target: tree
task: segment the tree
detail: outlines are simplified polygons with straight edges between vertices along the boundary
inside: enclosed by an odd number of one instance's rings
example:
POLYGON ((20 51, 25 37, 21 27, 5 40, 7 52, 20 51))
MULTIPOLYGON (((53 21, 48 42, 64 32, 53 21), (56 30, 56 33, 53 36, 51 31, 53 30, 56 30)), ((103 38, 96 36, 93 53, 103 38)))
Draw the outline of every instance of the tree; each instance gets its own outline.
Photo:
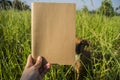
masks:
POLYGON ((112 1, 110 0, 103 0, 102 3, 102 4, 98 11, 100 12, 98 13, 102 13, 104 15, 109 16, 113 16, 114 14, 114 9, 112 5, 112 1))
POLYGON ((116 11, 120 10, 120 6, 119 5, 116 9, 116 11))
POLYGON ((88 9, 86 5, 82 8, 83 13, 84 12, 88 12, 88 9))
POLYGON ((29 9, 30 11, 30 7, 26 4, 23 2, 20 1, 22 0, 14 0, 13 3, 13 8, 19 10, 25 10, 29 9))
POLYGON ((18 10, 30 10, 30 9, 29 5, 28 5, 23 2, 20 1, 22 0, 16 0, 12 1, 8 0, 0 0, 0 9, 2 9, 7 10, 13 8, 11 9, 18 10))
POLYGON ((8 0, 0 0, 0 9, 5 9, 6 10, 12 8, 12 2, 8 0))

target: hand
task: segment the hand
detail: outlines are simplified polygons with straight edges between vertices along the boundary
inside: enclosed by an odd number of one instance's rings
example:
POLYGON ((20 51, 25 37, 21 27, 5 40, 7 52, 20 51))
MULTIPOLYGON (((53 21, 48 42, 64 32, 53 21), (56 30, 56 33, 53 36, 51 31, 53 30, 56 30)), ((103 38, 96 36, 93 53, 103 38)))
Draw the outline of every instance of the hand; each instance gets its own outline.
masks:
POLYGON ((50 64, 48 63, 43 66, 42 62, 43 63, 43 60, 44 58, 40 57, 39 55, 34 65, 33 62, 34 61, 31 54, 28 56, 27 63, 26 65, 25 68, 21 77, 21 79, 20 80, 42 80, 43 77, 50 68, 50 64), (42 67, 43 66, 43 67, 42 67))

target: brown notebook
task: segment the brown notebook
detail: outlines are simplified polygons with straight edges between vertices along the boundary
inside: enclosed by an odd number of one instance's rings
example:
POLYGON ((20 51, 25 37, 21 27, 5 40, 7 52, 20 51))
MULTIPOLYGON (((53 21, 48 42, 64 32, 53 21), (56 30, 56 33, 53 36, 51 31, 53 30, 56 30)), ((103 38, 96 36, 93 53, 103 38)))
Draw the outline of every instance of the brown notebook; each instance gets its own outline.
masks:
POLYGON ((32 3, 32 55, 35 60, 39 55, 44 57, 49 62, 52 64, 68 65, 72 65, 74 64, 75 56, 75 15, 76 13, 75 8, 75 4, 71 3, 46 3, 34 2, 36 3, 32 3))

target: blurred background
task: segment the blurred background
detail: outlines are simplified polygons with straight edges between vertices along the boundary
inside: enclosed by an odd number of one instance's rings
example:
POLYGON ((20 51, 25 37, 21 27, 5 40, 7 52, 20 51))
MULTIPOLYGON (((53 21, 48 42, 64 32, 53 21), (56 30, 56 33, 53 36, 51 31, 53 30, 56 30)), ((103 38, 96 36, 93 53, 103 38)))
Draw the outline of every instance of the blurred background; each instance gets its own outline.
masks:
MULTIPOLYGON (((76 37, 79 37, 88 41, 89 41, 90 47, 91 59, 92 65, 91 63, 91 68, 86 68, 87 65, 83 64, 87 74, 84 78, 83 80, 120 80, 120 0, 0 0, 0 80, 20 80, 21 75, 23 71, 24 67, 26 63, 26 60, 28 56, 31 52, 31 3, 35 1, 38 2, 46 2, 75 3, 76 5, 76 37)), ((77 80, 76 75, 77 75, 75 71, 73 66, 56 65, 52 65, 50 70, 45 76, 43 80, 77 80)))

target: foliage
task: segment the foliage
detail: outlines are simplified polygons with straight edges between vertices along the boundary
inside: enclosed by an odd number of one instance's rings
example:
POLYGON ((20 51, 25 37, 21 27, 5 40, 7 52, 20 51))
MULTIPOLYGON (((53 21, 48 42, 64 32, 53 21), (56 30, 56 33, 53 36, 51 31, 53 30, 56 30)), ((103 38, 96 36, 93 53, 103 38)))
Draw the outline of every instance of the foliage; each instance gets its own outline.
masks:
POLYGON ((114 14, 114 9, 112 5, 112 1, 110 0, 103 0, 100 8, 99 7, 99 12, 107 16, 113 16, 114 14))
MULTIPOLYGON (((91 51, 93 63, 93 67, 92 72, 93 70, 93 77, 90 73, 89 75, 90 71, 91 70, 87 70, 88 74, 87 78, 86 76, 85 79, 85 80, 89 80, 93 79, 98 80, 119 80, 120 78, 120 44, 120 26, 119 28, 120 22, 120 16, 108 17, 102 15, 96 14, 91 14, 83 12, 77 12, 76 19, 76 36, 79 37, 89 40, 90 42, 91 51)), ((20 78, 25 65, 28 54, 30 54, 31 50, 31 24, 31 18, 30 11, 6 11, 2 10, 4 11, 0 11, 0 80, 19 80, 20 78)), ((73 68, 72 66, 68 66, 52 65, 51 69, 46 75, 43 80, 76 80, 76 75, 75 73, 71 74, 72 70, 73 72, 73 68)))
POLYGON ((21 0, 14 0, 13 3, 13 7, 14 9, 23 10, 28 10, 26 9, 30 10, 30 7, 26 4, 25 3, 20 1, 21 0))
POLYGON ((20 1, 22 0, 14 0, 13 2, 9 0, 0 0, 0 9, 2 9, 6 10, 11 9, 24 10, 30 10, 30 7, 26 4, 23 2, 20 1))
POLYGON ((4 10, 9 9, 12 7, 12 2, 10 1, 4 0, 0 0, 0 9, 6 9, 4 10))
POLYGON ((26 56, 27 56, 29 52, 30 54, 30 23, 31 25, 30 20, 31 20, 30 17, 30 12, 28 11, 22 11, 24 12, 16 11, 18 12, 10 11, 0 11, 0 80, 19 80, 20 77, 22 72, 25 65, 26 60, 26 56))
POLYGON ((120 9, 120 6, 119 6, 115 9, 118 10, 120 9))
POLYGON ((88 9, 86 5, 82 8, 83 13, 84 12, 88 12, 88 9))

